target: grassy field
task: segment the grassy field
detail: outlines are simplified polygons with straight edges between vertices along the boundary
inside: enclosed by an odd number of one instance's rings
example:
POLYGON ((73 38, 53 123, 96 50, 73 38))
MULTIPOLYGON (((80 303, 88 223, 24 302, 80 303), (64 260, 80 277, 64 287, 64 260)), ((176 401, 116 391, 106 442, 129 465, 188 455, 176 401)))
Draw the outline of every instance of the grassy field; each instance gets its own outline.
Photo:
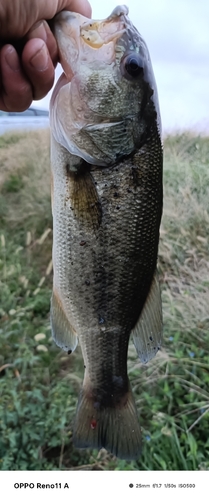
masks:
POLYGON ((41 131, 25 135, 13 134, 0 137, 0 364, 0 470, 60 470, 64 469, 105 470, 209 470, 209 226, 209 139, 197 137, 188 134, 168 137, 165 141, 164 191, 164 208, 159 257, 159 268, 162 290, 164 322, 164 345, 154 360, 145 366, 140 365, 131 342, 129 352, 129 373, 138 409, 143 435, 143 452, 140 460, 131 462, 118 460, 104 451, 79 451, 72 446, 72 426, 77 399, 83 376, 83 364, 79 349, 69 357, 56 347, 51 338, 49 322, 49 306, 52 283, 51 246, 52 242, 50 199, 49 147, 49 132, 41 131))

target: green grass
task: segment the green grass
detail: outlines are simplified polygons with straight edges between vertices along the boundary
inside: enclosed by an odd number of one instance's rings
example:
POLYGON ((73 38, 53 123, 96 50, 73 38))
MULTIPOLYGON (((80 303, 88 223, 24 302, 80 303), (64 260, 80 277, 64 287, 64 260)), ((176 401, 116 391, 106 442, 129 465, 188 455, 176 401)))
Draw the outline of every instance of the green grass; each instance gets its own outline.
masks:
POLYGON ((1 138, 0 147, 0 323, 0 470, 59 470, 63 469, 106 470, 209 470, 209 263, 209 139, 187 134, 167 137, 165 142, 164 191, 164 209, 159 256, 159 268, 162 291, 164 324, 164 346, 154 360, 145 366, 140 365, 131 341, 129 352, 129 373, 138 409, 143 435, 143 450, 141 459, 136 462, 127 462, 116 459, 105 451, 81 451, 74 448, 72 442, 72 429, 78 395, 83 376, 82 359, 79 349, 69 357, 52 342, 49 321, 49 307, 52 283, 51 248, 52 241, 50 197, 49 148, 49 134, 42 131, 25 135, 6 136, 1 138))

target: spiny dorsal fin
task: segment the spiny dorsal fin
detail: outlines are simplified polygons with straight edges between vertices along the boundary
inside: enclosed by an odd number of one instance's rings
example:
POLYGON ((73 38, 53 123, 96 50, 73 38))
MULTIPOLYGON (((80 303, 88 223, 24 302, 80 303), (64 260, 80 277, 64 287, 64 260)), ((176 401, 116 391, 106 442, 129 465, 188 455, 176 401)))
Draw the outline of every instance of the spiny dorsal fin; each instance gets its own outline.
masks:
POLYGON ((141 314, 132 332, 132 336, 135 347, 138 355, 142 363, 146 363, 154 357, 159 349, 161 345, 162 337, 162 307, 160 289, 157 270, 154 275, 150 290, 146 301, 141 314))

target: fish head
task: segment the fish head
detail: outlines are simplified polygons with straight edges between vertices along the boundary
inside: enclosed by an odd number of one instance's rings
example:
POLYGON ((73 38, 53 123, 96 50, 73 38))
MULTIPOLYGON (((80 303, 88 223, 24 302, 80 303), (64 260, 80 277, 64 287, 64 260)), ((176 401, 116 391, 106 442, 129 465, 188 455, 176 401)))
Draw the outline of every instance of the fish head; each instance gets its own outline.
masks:
POLYGON ((142 144, 152 127, 156 125, 160 135, 161 129, 157 90, 149 53, 145 42, 128 17, 128 8, 123 5, 115 8, 110 16, 104 20, 90 20, 79 14, 65 11, 58 14, 54 20, 54 32, 58 47, 60 60, 64 73, 55 88, 51 101, 51 128, 56 140, 73 154, 80 156, 90 163, 100 165, 114 164, 117 160, 137 150, 142 144))

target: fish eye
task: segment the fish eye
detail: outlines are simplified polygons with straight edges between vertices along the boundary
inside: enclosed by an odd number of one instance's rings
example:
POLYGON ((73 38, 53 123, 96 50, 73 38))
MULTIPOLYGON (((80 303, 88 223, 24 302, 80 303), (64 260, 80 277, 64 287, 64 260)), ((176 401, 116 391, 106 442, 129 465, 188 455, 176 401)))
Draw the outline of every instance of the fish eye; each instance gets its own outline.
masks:
POLYGON ((120 67, 122 75, 127 79, 130 80, 136 79, 138 77, 142 74, 144 67, 144 62, 142 58, 139 54, 135 53, 128 53, 130 54, 125 54, 121 60, 120 67))

